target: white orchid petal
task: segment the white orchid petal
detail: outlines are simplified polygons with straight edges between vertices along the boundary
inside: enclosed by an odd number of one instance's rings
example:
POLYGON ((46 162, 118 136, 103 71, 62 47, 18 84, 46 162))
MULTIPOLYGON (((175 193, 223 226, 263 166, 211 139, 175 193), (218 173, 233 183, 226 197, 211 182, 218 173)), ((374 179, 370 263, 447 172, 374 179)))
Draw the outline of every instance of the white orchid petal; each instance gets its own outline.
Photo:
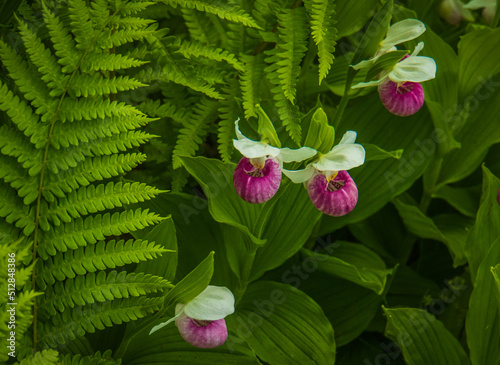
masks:
POLYGON ((280 149, 269 145, 265 143, 253 141, 247 139, 233 140, 233 144, 236 149, 240 151, 242 155, 248 158, 258 158, 267 156, 276 157, 280 154, 280 149))
POLYGON ((424 24, 420 21, 416 19, 406 19, 392 25, 389 29, 385 38, 381 43, 380 52, 383 53, 387 52, 390 48, 398 44, 414 39, 418 37, 425 32, 426 28, 424 24))
POLYGON ((433 58, 421 56, 410 57, 398 63, 389 74, 389 78, 394 82, 423 82, 435 78, 437 67, 433 58))
POLYGON ((410 56, 410 57, 414 57, 417 56, 424 47, 424 42, 419 42, 410 56))
POLYGON ((300 183, 307 181, 315 174, 316 170, 312 165, 313 164, 308 164, 305 169, 299 170, 288 170, 284 169, 282 170, 283 172, 292 182, 297 184, 300 183))
POLYGON ((314 149, 309 147, 302 147, 298 149, 282 148, 280 150, 280 157, 283 162, 290 162, 294 161, 299 162, 315 156, 318 152, 314 149))
POLYGON ((235 132, 238 139, 239 140, 248 140, 253 141, 249 139, 242 134, 239 128, 239 124, 240 118, 238 118, 235 122, 235 132))
POLYGON ((357 136, 357 132, 353 131, 347 131, 343 136, 340 142, 339 141, 339 145, 344 144, 351 144, 355 142, 357 136))
POLYGON ((348 170, 361 165, 364 163, 366 154, 364 147, 362 145, 353 143, 348 143, 346 144, 340 144, 336 146, 327 154, 321 157, 318 162, 313 163, 313 166, 320 171, 335 171, 348 170))
POLYGON ((472 0, 467 4, 463 6, 468 9, 474 10, 487 7, 492 7, 496 5, 496 0, 472 0))
POLYGON ((359 70, 364 68, 368 68, 372 66, 375 62, 381 55, 382 54, 377 54, 372 58, 368 60, 364 60, 354 65, 351 65, 352 68, 356 70, 359 70))
POLYGON ((185 305, 183 312, 189 317, 200 320, 207 320, 212 321, 222 319, 234 312, 234 306, 235 300, 231 291, 227 287, 213 286, 209 285, 204 291, 191 301, 185 305))
POLYGON ((350 88, 354 89, 362 88, 366 87, 377 86, 383 83, 388 76, 387 75, 381 78, 381 79, 368 82, 362 82, 355 85, 350 88))
POLYGON ((171 318, 165 322, 159 324, 153 327, 149 333, 149 335, 150 335, 155 332, 164 327, 170 323, 174 321, 180 316, 181 316, 183 312, 181 311, 175 316, 171 318))

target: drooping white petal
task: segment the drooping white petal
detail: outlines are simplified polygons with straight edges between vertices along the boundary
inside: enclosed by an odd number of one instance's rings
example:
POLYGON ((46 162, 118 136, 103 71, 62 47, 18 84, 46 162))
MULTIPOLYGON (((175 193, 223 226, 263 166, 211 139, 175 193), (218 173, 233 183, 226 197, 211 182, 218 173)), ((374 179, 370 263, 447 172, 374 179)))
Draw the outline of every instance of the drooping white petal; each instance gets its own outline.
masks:
POLYGON ((155 332, 164 327, 170 323, 174 321, 179 317, 180 317, 183 312, 181 311, 175 316, 171 318, 165 322, 159 324, 153 327, 149 333, 149 335, 150 335, 155 332))
POLYGON ((233 144, 236 149, 240 151, 242 155, 248 158, 256 158, 263 157, 267 156, 276 157, 280 154, 280 149, 269 145, 266 143, 258 142, 247 139, 243 139, 235 140, 233 138, 233 144))
POLYGON ((376 80, 368 82, 362 82, 355 85, 350 88, 354 89, 362 88, 366 87, 377 86, 381 84, 387 79, 388 75, 386 75, 377 80, 376 80))
POLYGON ((414 39, 418 37, 425 32, 426 28, 424 24, 420 21, 416 19, 406 19, 392 25, 389 29, 385 38, 381 43, 380 52, 383 53, 387 51, 392 47, 398 44, 414 39))
POLYGON ((316 170, 312 164, 308 164, 305 169, 299 170, 290 170, 282 169, 282 172, 294 183, 301 183, 307 181, 315 174, 316 170))
POLYGON ((309 147, 302 147, 298 149, 282 148, 280 150, 280 157, 283 162, 290 162, 294 161, 299 162, 315 156, 318 152, 314 149, 309 147))
POLYGON ((239 124, 240 118, 238 118, 235 122, 235 132, 238 139, 239 140, 250 140, 242 134, 239 128, 239 124))
POLYGON ((421 56, 410 57, 398 63, 389 74, 389 79, 396 83, 409 81, 414 82, 423 82, 435 78, 437 67, 433 58, 421 56))
POLYGON ((339 141, 339 145, 343 144, 354 143, 355 143, 355 141, 357 136, 357 132, 353 131, 347 131, 343 136, 340 142, 339 141))
POLYGON ((376 56, 368 60, 364 60, 354 65, 351 65, 352 68, 356 70, 371 67, 379 56, 376 56))
POLYGON ((473 0, 463 6, 465 7, 465 8, 473 10, 487 7, 491 7, 496 6, 496 0, 473 0))
POLYGON ((336 171, 347 170, 364 164, 366 152, 362 145, 353 143, 347 143, 345 144, 340 144, 336 146, 327 154, 321 157, 318 162, 311 164, 317 169, 321 171, 336 171))
POLYGON ((213 286, 209 285, 204 291, 191 301, 185 305, 183 312, 188 316, 195 319, 213 321, 225 318, 228 315, 233 313, 235 300, 231 291, 227 287, 213 286))
POLYGON ((424 47, 424 42, 419 42, 410 56, 410 57, 414 57, 417 56, 424 47))

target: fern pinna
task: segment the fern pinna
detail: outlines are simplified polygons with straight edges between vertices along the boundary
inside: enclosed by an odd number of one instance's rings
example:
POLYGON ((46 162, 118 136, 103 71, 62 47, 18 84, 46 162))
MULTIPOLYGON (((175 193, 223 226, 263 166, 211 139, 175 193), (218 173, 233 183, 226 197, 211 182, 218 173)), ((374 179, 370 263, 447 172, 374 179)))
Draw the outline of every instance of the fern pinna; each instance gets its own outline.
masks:
MULTIPOLYGON (((2 202, 0 209, 0 256, 5 257, 12 252, 16 254, 18 291, 24 285, 24 290, 18 296, 16 340, 23 345, 15 352, 25 353, 31 349, 62 348, 86 333, 139 318, 158 309, 163 299, 153 293, 161 292, 171 285, 161 277, 110 270, 128 264, 154 258, 166 251, 158 244, 121 236, 162 221, 158 215, 132 205, 157 196, 161 191, 145 184, 123 181, 122 176, 145 160, 146 156, 135 148, 155 137, 138 129, 153 120, 131 105, 116 101, 116 93, 143 87, 143 83, 125 74, 126 70, 146 63, 131 53, 134 48, 125 46, 134 42, 148 41, 152 44, 157 35, 156 25, 135 15, 152 3, 102 0, 92 1, 90 6, 83 0, 69 0, 57 15, 52 11, 50 2, 42 2, 39 10, 44 23, 42 29, 34 29, 29 22, 19 19, 19 36, 23 47, 15 48, 0 40, 0 58, 6 75, 0 83, 0 109, 3 113, 0 131, 0 191, 2 202)), ((3 339, 8 332, 5 317, 7 303, 2 302, 0 335, 3 339)), ((0 362, 8 360, 8 349, 3 345, 0 351, 0 362)), ((40 363, 48 364, 50 353, 40 363)))

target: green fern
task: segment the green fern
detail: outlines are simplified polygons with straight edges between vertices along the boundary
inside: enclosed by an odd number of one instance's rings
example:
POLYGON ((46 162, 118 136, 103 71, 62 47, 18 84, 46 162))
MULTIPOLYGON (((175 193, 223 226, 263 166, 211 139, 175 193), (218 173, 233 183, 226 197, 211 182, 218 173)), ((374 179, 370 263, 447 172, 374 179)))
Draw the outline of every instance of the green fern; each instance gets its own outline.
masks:
POLYGON ((312 36, 318 48, 319 66, 319 84, 327 76, 334 59, 333 53, 335 49, 337 31, 334 27, 334 22, 333 17, 335 13, 335 4, 333 0, 307 0, 305 4, 311 19, 310 23, 311 23, 312 36))
POLYGON ((240 106, 237 100, 240 99, 240 89, 237 81, 233 80, 229 86, 225 91, 225 95, 228 95, 220 102, 219 113, 219 117, 220 119, 218 133, 218 149, 221 157, 224 162, 230 162, 232 154, 234 150, 233 143, 233 138, 235 138, 234 122, 241 114, 240 106))
POLYGON ((159 0, 174 7, 180 6, 184 8, 197 10, 215 15, 222 19, 226 19, 233 22, 240 23, 246 26, 256 28, 260 28, 252 17, 242 9, 236 9, 233 7, 228 6, 221 2, 196 0, 159 0))
POLYGON ((113 360, 111 356, 111 351, 106 351, 103 355, 99 352, 91 356, 83 356, 79 354, 75 355, 61 355, 56 351, 52 349, 48 349, 36 353, 27 357, 20 362, 19 365, 119 365, 122 360, 113 360))
POLYGON ((245 112, 245 117, 248 119, 252 117, 257 117, 257 113, 255 107, 255 105, 259 104, 261 100, 261 87, 264 74, 264 66, 265 68, 264 58, 262 54, 254 56, 245 56, 243 60, 245 64, 245 71, 240 79, 243 101, 243 105, 245 112))
MULTIPOLYGON (((144 87, 145 83, 130 74, 117 74, 132 68, 145 65, 149 60, 137 58, 148 47, 124 47, 131 42, 148 42, 156 38, 157 24, 136 15, 152 3, 98 0, 88 6, 86 0, 68 0, 65 21, 53 14, 46 2, 40 6, 47 31, 44 39, 24 21, 19 21, 19 32, 26 58, 0 40, 0 60, 10 80, 0 81, 0 109, 10 120, 0 126, 0 197, 4 203, 0 208, 0 255, 3 259, 8 252, 16 252, 17 268, 16 277, 19 289, 25 284, 25 289, 17 294, 16 333, 37 348, 56 347, 86 333, 139 318, 158 309, 163 299, 157 295, 171 286, 165 279, 148 275, 113 271, 109 269, 154 258, 167 251, 152 242, 137 240, 108 240, 160 222, 165 218, 133 205, 153 198, 163 191, 144 184, 116 180, 144 161, 147 156, 134 150, 156 136, 136 129, 154 121, 138 109, 114 99, 122 92, 144 87), (43 327, 36 319, 44 318, 43 327)), ((57 353, 45 351, 22 361, 27 364, 54 362, 72 364, 101 363, 99 354, 93 359, 57 357, 57 353)), ((5 303, 0 300, 0 333, 4 335, 5 303)), ((224 52, 218 54, 223 61, 236 61, 224 52)), ((2 348, 0 362, 7 359, 2 348)))

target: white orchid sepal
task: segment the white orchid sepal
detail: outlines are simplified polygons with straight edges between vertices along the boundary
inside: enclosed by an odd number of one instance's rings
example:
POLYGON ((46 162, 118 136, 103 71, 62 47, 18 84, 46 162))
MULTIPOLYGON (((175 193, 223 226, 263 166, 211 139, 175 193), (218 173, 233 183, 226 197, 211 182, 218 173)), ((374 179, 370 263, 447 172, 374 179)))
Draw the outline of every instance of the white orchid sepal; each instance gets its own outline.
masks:
POLYGON ((365 162, 366 152, 363 146, 355 142, 357 135, 356 131, 347 131, 344 135, 339 144, 335 146, 326 154, 322 155, 314 162, 307 165, 305 169, 293 171, 283 169, 283 172, 292 182, 297 183, 305 182, 315 175, 318 170, 328 174, 328 178, 334 177, 336 171, 348 170, 361 165, 365 162))
POLYGON ((233 145, 242 155, 250 159, 259 159, 269 157, 277 158, 280 162, 299 162, 315 156, 318 152, 314 149, 309 147, 303 147, 296 149, 274 147, 265 142, 251 140, 242 134, 239 128, 239 118, 235 122, 235 128, 237 139, 233 139, 233 145))
POLYGON ((409 57, 402 60, 395 65, 391 71, 382 73, 379 79, 374 81, 360 83, 351 87, 354 89, 375 86, 381 85, 388 79, 396 83, 413 82, 423 82, 435 78, 437 69, 436 62, 432 58, 424 56, 417 56, 424 46, 424 42, 420 42, 416 47, 413 53, 409 57))
POLYGON ((352 66, 355 70, 371 67, 378 59, 381 56, 385 53, 395 50, 395 46, 418 37, 425 32, 426 28, 423 22, 416 19, 406 19, 392 25, 388 30, 386 37, 381 42, 376 54, 371 59, 362 61, 352 66))
POLYGON ((231 314, 234 313, 234 306, 235 300, 231 291, 227 287, 213 286, 209 285, 205 290, 192 300, 186 304, 181 303, 177 303, 175 310, 175 316, 166 321, 155 326, 150 331, 150 335, 174 321, 182 315, 184 314, 189 317, 197 320, 210 321, 214 321, 222 319, 231 314))
POLYGON ((484 8, 491 8, 496 6, 496 0, 473 0, 463 6, 467 9, 469 9, 474 10, 484 8))

